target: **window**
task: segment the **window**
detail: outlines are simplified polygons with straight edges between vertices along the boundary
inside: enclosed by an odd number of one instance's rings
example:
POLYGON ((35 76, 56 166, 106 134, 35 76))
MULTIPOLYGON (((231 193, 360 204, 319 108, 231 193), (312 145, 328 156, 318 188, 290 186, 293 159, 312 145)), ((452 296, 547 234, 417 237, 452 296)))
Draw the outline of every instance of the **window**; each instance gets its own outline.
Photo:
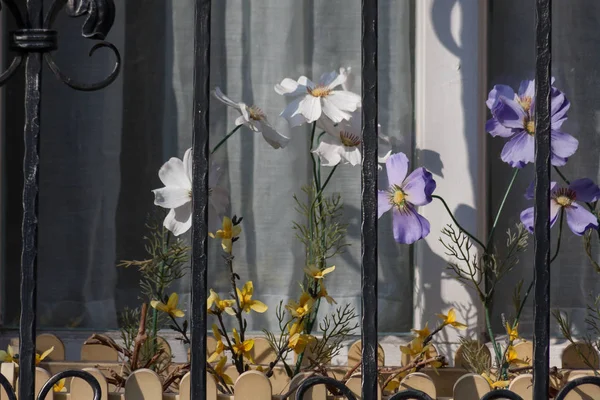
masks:
MULTIPOLYGON (((137 271, 115 267, 119 260, 144 258, 143 240, 147 216, 155 211, 151 190, 162 186, 157 176, 158 168, 171 157, 180 157, 191 144, 193 56, 193 1, 128 1, 117 4, 117 20, 109 38, 121 51, 124 67, 118 80, 106 90, 93 93, 77 93, 57 82, 49 72, 45 74, 41 144, 39 255, 39 323, 43 328, 104 329, 117 327, 117 310, 139 305, 137 271)), ((285 77, 296 79, 301 75, 318 78, 322 73, 345 67, 360 71, 360 2, 347 0, 300 2, 291 0, 256 2, 231 0, 213 3, 212 86, 218 86, 232 98, 259 105, 273 120, 287 103, 272 88, 285 77)), ((220 182, 231 193, 231 212, 244 217, 244 232, 236 259, 241 279, 254 281, 257 293, 273 310, 281 300, 298 295, 305 252, 290 225, 297 217, 292 196, 311 177, 307 129, 290 129, 282 119, 275 126, 291 139, 287 149, 273 151, 262 138, 243 128, 214 157, 224 170, 220 182)), ((413 153, 413 117, 414 1, 381 1, 380 42, 380 95, 382 132, 392 137, 395 150, 413 153)), ((19 276, 20 238, 20 199, 22 143, 22 81, 16 80, 5 91, 8 101, 4 110, 6 134, 6 228, 3 296, 6 326, 14 326, 19 317, 16 302, 19 276)), ((410 248, 397 245, 389 235, 391 218, 381 219, 381 242, 380 332, 407 332, 412 326, 410 248)), ((335 261, 337 277, 327 289, 340 302, 349 302, 360 308, 360 169, 343 166, 332 181, 331 190, 341 192, 345 203, 344 214, 349 221, 348 240, 353 246, 335 261)), ((89 43, 80 37, 80 22, 60 15, 56 25, 60 31, 60 46, 54 57, 62 68, 81 80, 92 81, 109 73, 113 60, 101 51, 88 59, 89 43)), ((211 143, 217 143, 233 126, 236 113, 213 100, 211 119, 211 143)), ((223 294, 230 289, 215 245, 211 243, 210 285, 223 294)), ((258 316, 249 327, 257 330, 275 323, 274 312, 258 316)), ((175 290, 186 293, 190 283, 185 278, 175 290)), ((360 81, 354 73, 353 90, 360 91, 360 81)))

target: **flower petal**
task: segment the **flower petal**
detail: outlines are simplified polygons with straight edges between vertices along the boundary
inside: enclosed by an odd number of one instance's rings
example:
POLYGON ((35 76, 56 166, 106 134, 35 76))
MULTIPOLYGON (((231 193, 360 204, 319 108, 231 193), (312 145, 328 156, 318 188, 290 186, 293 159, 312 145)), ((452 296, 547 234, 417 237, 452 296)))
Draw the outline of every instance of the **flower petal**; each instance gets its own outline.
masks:
POLYGON ((514 91, 510 86, 499 84, 501 85, 495 85, 490 92, 487 99, 486 104, 489 109, 492 110, 498 101, 501 95, 502 96, 510 99, 514 99, 515 95, 514 91))
POLYGON ((225 189, 221 187, 211 187, 210 191, 211 189, 209 200, 210 205, 212 206, 218 215, 223 215, 226 211, 229 204, 229 192, 225 189))
POLYGON ((331 267, 326 268, 322 271, 322 275, 325 275, 330 273, 334 271, 336 267, 335 266, 331 266, 331 267))
POLYGON ((534 233, 534 207, 531 207, 526 209, 521 212, 520 217, 521 222, 524 226, 530 233, 534 233))
POLYGON ((499 123, 508 128, 524 128, 524 121, 527 115, 520 104, 513 100, 503 96, 500 96, 499 100, 492 111, 492 113, 499 123))
POLYGON ((261 132, 264 139, 272 148, 276 149, 285 148, 287 145, 290 139, 280 133, 273 128, 268 121, 264 120, 260 123, 259 131, 261 132))
POLYGON ((242 115, 238 117, 237 117, 234 122, 235 126, 245 125, 246 126, 251 129, 251 130, 256 131, 256 129, 252 123, 250 123, 249 119, 242 115))
POLYGON ((533 136, 528 134, 526 131, 522 130, 511 138, 505 145, 501 154, 501 159, 513 167, 520 168, 524 167, 528 163, 534 162, 534 155, 535 141, 533 136))
POLYGON ((329 89, 333 89, 340 85, 346 84, 345 83, 347 79, 347 76, 342 74, 338 74, 337 72, 333 71, 329 76, 327 80, 328 80, 327 84, 324 80, 322 85, 326 85, 329 89), (329 79, 333 77, 335 79, 329 79))
MULTIPOLYGON (((534 198, 535 192, 535 180, 532 180, 530 184, 526 190, 524 197, 528 200, 533 200, 534 198)), ((556 186, 557 182, 551 180, 550 185, 550 191, 554 190, 555 186, 556 186)))
POLYGON ((427 236, 430 231, 430 225, 427 219, 418 214, 411 206, 407 206, 401 211, 397 208, 393 208, 393 230, 395 242, 406 244, 411 244, 427 236))
POLYGON ((295 99, 289 103, 280 115, 287 120, 291 127, 299 126, 307 122, 304 116, 298 112, 300 102, 304 99, 304 96, 295 99))
POLYGON ((189 179, 184 167, 183 161, 175 157, 169 159, 159 170, 158 174, 161 181, 165 186, 170 187, 179 187, 184 188, 191 189, 191 180, 189 179))
POLYGON ((411 204, 419 206, 429 204, 432 200, 432 194, 436 187, 436 183, 432 176, 432 174, 424 168, 421 167, 414 170, 404 181, 402 188, 406 195, 406 200, 411 204))
POLYGON ((179 207, 191 201, 190 189, 171 186, 153 190, 155 197, 154 204, 161 207, 170 209, 179 207))
MULTIPOLYGON (((564 159, 570 157, 577 151, 579 141, 569 134, 558 131, 553 129, 551 132, 551 151, 553 156, 557 156, 564 159)), ((558 165, 553 162, 552 165, 558 165)))
POLYGON ((552 88, 551 95, 551 129, 559 129, 564 121, 567 119, 566 114, 570 107, 570 103, 562 92, 555 88, 552 88))
POLYGON ((192 148, 188 148, 184 154, 183 161, 184 170, 189 181, 189 187, 191 190, 191 185, 193 181, 193 169, 192 165, 193 161, 192 153, 192 148))
POLYGON ((343 148, 341 142, 333 137, 324 136, 319 145, 313 152, 319 156, 322 165, 327 167, 331 167, 336 165, 340 163, 341 159, 340 153, 342 152, 343 148))
POLYGON ((325 115, 335 123, 339 123, 343 121, 351 118, 350 114, 340 110, 333 102, 328 99, 328 97, 324 97, 321 99, 322 103, 322 110, 325 115))
POLYGON ((176 310, 172 310, 171 313, 173 316, 174 317, 178 318, 182 318, 186 315, 185 314, 182 310, 178 309, 174 309, 176 310))
POLYGON ((584 207, 576 203, 572 203, 569 207, 565 207, 567 223, 574 234, 578 235, 580 236, 584 234, 587 229, 591 228, 598 229, 598 221, 596 217, 584 207))
POLYGON ((224 104, 228 106, 238 110, 240 109, 238 103, 235 102, 223 93, 219 87, 217 87, 211 92, 213 96, 224 104))
POLYGON ((520 87, 519 85, 518 93, 519 97, 528 97, 533 98, 535 94, 535 80, 524 80, 520 82, 520 87))
POLYGON ((275 92, 281 95, 287 95, 291 96, 298 95, 302 93, 306 93, 306 86, 299 84, 300 80, 296 81, 289 78, 284 78, 280 84, 275 85, 275 92))
POLYGON ((392 205, 390 201, 388 192, 379 189, 378 194, 378 218, 381 218, 381 216, 392 208, 392 205))
POLYGON ((186 232, 190 229, 191 225, 192 208, 191 203, 192 202, 188 202, 182 206, 172 209, 167 215, 163 223, 166 229, 170 230, 176 237, 186 232))
POLYGON ((600 197, 600 187, 594 183, 591 179, 587 178, 582 178, 574 181, 569 185, 569 188, 575 191, 577 200, 585 202, 592 202, 597 201, 600 197))
POLYGON ((319 85, 326 86, 327 86, 335 80, 339 75, 336 71, 332 71, 330 72, 326 72, 321 75, 319 79, 319 85))
POLYGON ((171 309, 175 309, 177 307, 178 303, 178 297, 177 293, 173 292, 170 296, 168 300, 167 307, 171 309))
POLYGON ((404 153, 400 152, 390 156, 386 162, 386 172, 387 170, 388 183, 390 187, 395 185, 401 187, 404 180, 407 174, 409 161, 407 157, 404 153))
POLYGON ((512 129, 505 127, 494 117, 487 121, 485 127, 486 132, 490 133, 494 137, 498 136, 507 138, 512 136, 515 133, 512 129))
POLYGON ((267 305, 266 305, 260 301, 256 300, 252 300, 250 306, 250 308, 254 311, 259 313, 263 313, 267 311, 268 309, 267 305))
POLYGON ((322 113, 321 104, 320 98, 309 95, 305 95, 298 105, 298 108, 296 112, 303 115, 308 123, 311 123, 315 121, 320 117, 322 113))
POLYGON ((357 94, 352 92, 341 90, 333 91, 326 97, 333 103, 334 107, 335 106, 342 111, 353 112, 361 106, 361 97, 357 94))

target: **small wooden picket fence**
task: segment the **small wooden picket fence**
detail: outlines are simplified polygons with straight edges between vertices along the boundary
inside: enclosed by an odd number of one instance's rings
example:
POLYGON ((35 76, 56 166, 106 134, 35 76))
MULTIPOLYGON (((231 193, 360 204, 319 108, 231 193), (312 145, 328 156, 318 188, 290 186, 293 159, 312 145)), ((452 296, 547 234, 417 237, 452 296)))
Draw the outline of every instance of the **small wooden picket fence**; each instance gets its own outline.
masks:
MULTIPOLYGON (((107 383, 105 377, 109 369, 119 370, 118 354, 114 349, 99 345, 84 345, 81 352, 82 360, 78 362, 64 361, 65 346, 55 335, 43 334, 37 338, 37 351, 42 352, 54 346, 52 354, 36 370, 36 393, 53 374, 69 369, 81 369, 89 372, 96 377, 102 389, 102 400, 189 400, 189 373, 182 379, 178 393, 163 393, 160 377, 153 370, 143 369, 137 370, 128 377, 124 388, 117 388, 107 383)), ((428 368, 408 375, 399 382, 400 389, 418 389, 439 400, 478 400, 486 393, 492 390, 484 378, 475 374, 469 374, 463 367, 463 352, 460 347, 455 355, 454 366, 435 370, 428 368)), ((290 380, 283 368, 275 367, 273 376, 268 378, 259 371, 248 371, 240 376, 231 364, 225 371, 235 382, 234 391, 236 400, 264 400, 294 398, 299 383, 312 374, 303 373, 290 380)), ((599 354, 582 343, 567 346, 562 354, 562 372, 568 381, 583 376, 593 374, 578 356, 580 352, 587 354, 596 367, 600 367, 599 354)), ((63 392, 50 392, 45 400, 90 400, 92 388, 82 379, 68 379, 63 392)), ((342 379, 349 369, 360 361, 361 341, 357 341, 348 349, 348 366, 330 366, 328 373, 337 379, 342 379)), ((527 400, 532 398, 532 375, 524 374, 513 380, 508 388, 527 400)), ((264 338, 255 338, 254 356, 258 364, 266 365, 276 357, 264 338)), ((600 400, 600 388, 589 385, 583 385, 567 396, 567 400, 600 400)), ((218 394, 214 378, 208 374, 207 400, 233 400, 234 396, 218 394)), ((16 388, 18 387, 16 365, 4 362, 0 367, 0 371, 16 388)), ((514 346, 519 358, 529 361, 532 357, 532 342, 524 341, 514 346)), ((304 398, 310 400, 328 400, 325 386, 318 386, 311 389, 304 398)), ((345 382, 351 390, 359 396, 361 383, 360 373, 356 373, 345 382)), ((379 352, 379 365, 385 365, 385 353, 380 345, 379 352)), ((401 363, 405 365, 411 362, 410 357, 403 355, 401 363)), ((0 400, 8 400, 5 391, 0 388, 0 400)), ((208 347, 211 352, 216 343, 210 338, 208 347)))

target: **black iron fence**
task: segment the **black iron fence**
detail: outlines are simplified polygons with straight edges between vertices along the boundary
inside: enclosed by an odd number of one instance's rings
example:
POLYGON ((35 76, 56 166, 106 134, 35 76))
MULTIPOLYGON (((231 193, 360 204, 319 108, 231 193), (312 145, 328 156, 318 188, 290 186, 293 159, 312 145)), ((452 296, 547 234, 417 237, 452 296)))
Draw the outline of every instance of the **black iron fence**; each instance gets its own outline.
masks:
MULTIPOLYGON (((19 28, 10 34, 10 46, 17 54, 0 77, 0 85, 6 83, 23 64, 25 69, 25 114, 24 137, 25 144, 22 235, 20 340, 19 345, 19 399, 34 399, 36 311, 37 202, 38 196, 40 113, 42 103, 41 82, 44 61, 56 77, 75 90, 91 91, 104 88, 114 81, 119 72, 121 59, 117 48, 104 40, 113 23, 115 10, 113 0, 54 0, 45 14, 42 0, 0 0, 0 5, 11 12, 19 28), (85 19, 81 35, 98 42, 91 48, 90 55, 102 47, 109 48, 117 59, 112 73, 101 82, 91 83, 77 82, 62 72, 50 54, 59 47, 57 34, 52 25, 59 12, 85 19)), ((191 399, 204 399, 206 391, 207 276, 208 192, 210 41, 211 0, 196 0, 193 147, 193 198, 191 318, 191 399)), ((362 173, 362 305, 363 311, 362 330, 362 399, 377 399, 377 169, 377 54, 378 0, 362 0, 362 119, 364 135, 362 173)), ((550 253, 550 77, 551 55, 551 0, 537 0, 536 63, 536 182, 535 263, 534 400, 549 399, 550 253)), ((57 381, 67 376, 83 378, 92 386, 95 400, 100 400, 100 386, 91 375, 83 371, 66 371, 53 376, 45 385, 37 397, 42 400, 57 381)), ((298 399, 312 386, 322 384, 335 385, 349 400, 357 397, 342 383, 326 377, 314 377, 305 381, 298 390, 298 399)), ((569 392, 579 385, 588 384, 600 385, 599 377, 583 377, 568 383, 557 396, 556 400, 563 400, 569 392)), ((485 395, 482 400, 501 399, 522 399, 517 394, 504 390, 496 390, 485 395)), ((429 395, 416 391, 402 391, 393 396, 392 400, 410 399, 430 400, 429 395)), ((10 400, 16 400, 16 395, 6 378, 0 375, 0 383, 5 389, 10 400)))

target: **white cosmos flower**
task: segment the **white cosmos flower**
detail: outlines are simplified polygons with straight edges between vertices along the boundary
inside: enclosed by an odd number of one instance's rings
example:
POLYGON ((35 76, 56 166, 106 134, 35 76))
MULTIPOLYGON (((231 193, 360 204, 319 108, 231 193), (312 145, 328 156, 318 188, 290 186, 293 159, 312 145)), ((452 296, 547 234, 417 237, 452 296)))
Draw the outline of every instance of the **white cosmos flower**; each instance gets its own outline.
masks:
POLYGON ((287 78, 275 86, 275 91, 279 94, 295 98, 280 115, 287 119, 292 127, 300 125, 305 122, 311 123, 318 120, 323 112, 334 124, 351 118, 351 113, 361 106, 361 99, 359 95, 346 90, 333 90, 337 87, 345 83, 347 78, 346 74, 341 75, 334 71, 322 75, 316 85, 305 76, 301 76, 297 81, 287 78))
MULTIPOLYGON (((334 166, 340 163, 355 165, 360 165, 362 161, 361 151, 362 141, 361 111, 353 112, 351 119, 335 124, 327 118, 322 118, 316 124, 328 134, 323 136, 318 147, 312 152, 319 156, 323 166, 334 166)), ((378 163, 384 163, 391 154, 391 144, 389 138, 381 134, 378 126, 378 163)))
POLYGON ((267 143, 275 149, 284 148, 289 141, 289 139, 275 130, 271 125, 267 118, 266 114, 257 106, 248 106, 242 102, 235 102, 228 97, 221 91, 219 87, 216 87, 212 92, 214 97, 226 105, 236 110, 241 114, 235 121, 235 126, 243 125, 257 133, 262 133, 263 137, 267 143))
MULTIPOLYGON (((158 175, 165 187, 153 190, 155 197, 154 205, 171 209, 164 220, 163 225, 176 236, 180 235, 188 231, 191 227, 192 213, 192 152, 191 148, 185 152, 183 160, 173 157, 160 168, 158 175)), ((220 168, 213 163, 209 175, 209 206, 213 209, 208 211, 215 221, 211 221, 214 227, 219 225, 219 216, 225 213, 229 200, 228 191, 215 185, 220 173, 220 168)))

